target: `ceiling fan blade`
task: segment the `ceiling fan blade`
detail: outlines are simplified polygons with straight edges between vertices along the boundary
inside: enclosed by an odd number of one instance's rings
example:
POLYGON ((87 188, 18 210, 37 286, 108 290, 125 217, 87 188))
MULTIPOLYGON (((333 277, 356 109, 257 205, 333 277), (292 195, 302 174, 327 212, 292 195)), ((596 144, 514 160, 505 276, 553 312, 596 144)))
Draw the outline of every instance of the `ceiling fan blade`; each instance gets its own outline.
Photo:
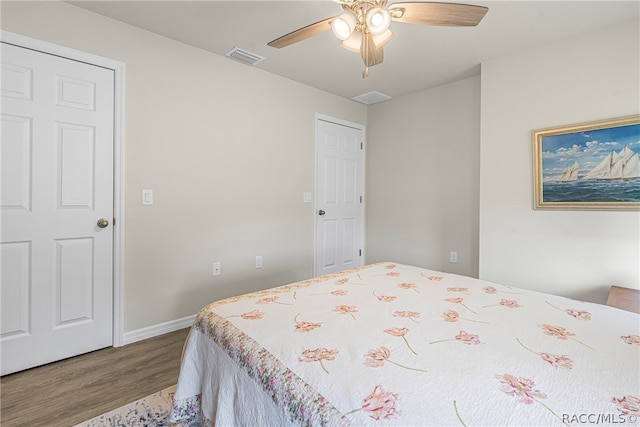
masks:
POLYGON ((452 3, 420 2, 407 2, 389 4, 388 9, 394 21, 416 24, 443 26, 476 26, 488 11, 487 7, 471 5, 452 3))
POLYGON ((382 63, 384 58, 383 51, 383 47, 381 46, 377 48, 376 47, 373 41, 373 38, 371 34, 367 33, 366 35, 363 35, 361 46, 361 54, 365 67, 371 67, 378 64, 382 63))
POLYGON ((332 29, 331 28, 331 21, 337 17, 335 16, 317 22, 301 28, 280 37, 268 43, 269 46, 277 48, 282 48, 332 29))

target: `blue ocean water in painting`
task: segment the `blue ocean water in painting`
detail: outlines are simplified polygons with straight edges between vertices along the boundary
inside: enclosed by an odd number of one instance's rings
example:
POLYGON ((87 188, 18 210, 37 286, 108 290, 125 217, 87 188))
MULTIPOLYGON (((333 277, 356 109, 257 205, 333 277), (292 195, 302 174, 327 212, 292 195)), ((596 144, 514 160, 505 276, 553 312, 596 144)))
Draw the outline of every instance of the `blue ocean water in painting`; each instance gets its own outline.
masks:
POLYGON ((580 180, 572 182, 555 182, 551 181, 543 183, 543 202, 640 202, 640 178, 629 180, 580 180))

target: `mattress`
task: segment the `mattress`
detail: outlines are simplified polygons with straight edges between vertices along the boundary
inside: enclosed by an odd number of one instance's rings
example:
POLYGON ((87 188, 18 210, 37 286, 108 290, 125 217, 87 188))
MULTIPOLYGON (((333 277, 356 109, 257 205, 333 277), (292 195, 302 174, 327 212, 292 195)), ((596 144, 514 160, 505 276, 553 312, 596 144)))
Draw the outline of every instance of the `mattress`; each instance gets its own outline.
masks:
POLYGON ((383 262, 214 302, 199 311, 186 343, 172 411, 172 421, 188 425, 399 425, 403 426, 635 424, 640 413, 640 315, 619 309, 392 262, 383 262))

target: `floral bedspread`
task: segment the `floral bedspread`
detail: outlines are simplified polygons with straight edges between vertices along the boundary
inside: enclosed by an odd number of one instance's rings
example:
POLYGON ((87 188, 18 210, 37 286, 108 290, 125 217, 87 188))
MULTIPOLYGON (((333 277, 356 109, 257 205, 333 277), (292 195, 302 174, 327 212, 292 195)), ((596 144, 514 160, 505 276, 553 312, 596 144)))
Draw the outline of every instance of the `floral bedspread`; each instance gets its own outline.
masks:
POLYGON ((596 304, 500 285, 467 277, 385 262, 215 302, 200 310, 187 342, 172 410, 172 420, 187 425, 454 425, 551 425, 612 424, 639 425, 640 409, 640 315, 596 304))

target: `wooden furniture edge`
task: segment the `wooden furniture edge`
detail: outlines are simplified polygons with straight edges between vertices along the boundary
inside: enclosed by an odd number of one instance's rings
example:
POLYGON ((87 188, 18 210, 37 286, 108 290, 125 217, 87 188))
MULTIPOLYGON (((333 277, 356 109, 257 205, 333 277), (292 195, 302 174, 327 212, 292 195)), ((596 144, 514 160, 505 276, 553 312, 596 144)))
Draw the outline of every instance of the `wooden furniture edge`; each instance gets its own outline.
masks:
POLYGON ((616 286, 615 285, 610 288, 606 305, 637 313, 640 313, 640 290, 632 289, 616 286))

